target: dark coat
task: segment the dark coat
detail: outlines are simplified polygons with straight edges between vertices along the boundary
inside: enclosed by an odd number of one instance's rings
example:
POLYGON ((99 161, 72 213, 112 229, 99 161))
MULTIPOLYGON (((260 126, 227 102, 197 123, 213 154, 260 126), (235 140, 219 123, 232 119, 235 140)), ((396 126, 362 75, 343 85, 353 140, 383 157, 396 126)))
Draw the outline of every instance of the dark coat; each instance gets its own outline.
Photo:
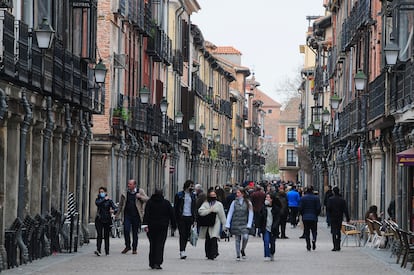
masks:
POLYGON ((300 202, 300 204, 299 211, 302 216, 302 220, 307 221, 317 221, 319 215, 321 211, 321 206, 320 202, 319 197, 315 195, 310 193, 306 193, 302 198, 300 202))
POLYGON ((151 230, 151 227, 168 227, 169 223, 171 223, 171 226, 174 230, 176 227, 176 222, 174 212, 170 202, 161 195, 153 194, 146 204, 144 215, 143 224, 148 226, 149 230, 151 230))
MULTIPOLYGON (((271 213, 272 211, 273 223, 272 221, 271 231, 272 235, 277 236, 278 234, 279 225, 281 209, 278 205, 274 203, 271 208, 272 208, 271 213)), ((261 229, 262 232, 265 232, 266 228, 267 216, 267 210, 268 206, 264 205, 263 205, 259 213, 259 217, 257 227, 261 229)))
POLYGON ((327 208, 327 213, 328 213, 331 220, 331 223, 342 223, 343 219, 344 214, 348 222, 350 220, 348 210, 346 203, 346 202, 342 197, 338 195, 335 195, 328 199, 327 208))
MULTIPOLYGON (((175 196, 174 201, 174 205, 175 217, 177 221, 181 219, 183 212, 184 203, 185 193, 184 191, 179 191, 175 196)), ((192 192, 190 192, 191 200, 191 209, 193 220, 194 221, 196 217, 197 213, 196 202, 196 197, 194 193, 192 192)))
POLYGON ((112 209, 115 214, 118 210, 117 207, 111 199, 108 199, 102 198, 98 195, 96 199, 95 203, 98 209, 97 210, 97 216, 96 218, 102 223, 111 223, 112 221, 111 214, 110 210, 112 209))

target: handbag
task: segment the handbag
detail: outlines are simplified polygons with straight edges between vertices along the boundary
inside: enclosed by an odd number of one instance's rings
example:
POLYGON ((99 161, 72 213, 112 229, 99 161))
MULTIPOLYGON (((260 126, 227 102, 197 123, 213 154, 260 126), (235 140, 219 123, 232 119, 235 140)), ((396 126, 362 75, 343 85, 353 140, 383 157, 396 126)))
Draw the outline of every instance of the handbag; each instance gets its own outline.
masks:
POLYGON ((192 226, 191 228, 190 241, 191 245, 195 247, 197 243, 198 237, 197 226, 192 226))
POLYGON ((207 215, 203 216, 199 215, 197 219, 197 222, 199 226, 213 226, 215 224, 216 214, 215 212, 212 212, 207 215))

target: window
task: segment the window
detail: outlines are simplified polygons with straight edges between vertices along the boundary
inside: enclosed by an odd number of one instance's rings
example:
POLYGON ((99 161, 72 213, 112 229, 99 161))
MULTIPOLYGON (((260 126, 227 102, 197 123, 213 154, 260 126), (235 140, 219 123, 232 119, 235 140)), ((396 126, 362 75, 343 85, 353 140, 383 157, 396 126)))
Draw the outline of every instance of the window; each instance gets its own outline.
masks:
POLYGON ((294 142, 296 139, 296 128, 290 127, 291 128, 287 128, 287 142, 294 142))
POLYGON ((268 109, 268 113, 271 114, 272 113, 272 109, 268 109))
POLYGON ((286 155, 287 153, 287 166, 296 166, 297 159, 296 152, 293 150, 287 150, 286 155))

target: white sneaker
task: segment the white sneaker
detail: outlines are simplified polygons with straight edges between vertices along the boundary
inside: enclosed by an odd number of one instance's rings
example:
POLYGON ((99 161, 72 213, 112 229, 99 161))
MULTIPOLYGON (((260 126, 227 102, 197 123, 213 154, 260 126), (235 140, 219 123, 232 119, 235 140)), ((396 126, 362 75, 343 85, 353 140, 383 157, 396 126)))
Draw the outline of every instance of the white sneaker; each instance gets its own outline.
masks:
POLYGON ((264 261, 267 262, 271 260, 271 258, 269 257, 264 257, 264 261))
POLYGON ((184 252, 186 251, 181 251, 180 254, 180 259, 186 259, 187 257, 186 253, 184 252))
POLYGON ((238 257, 237 255, 236 260, 236 261, 240 261, 241 260, 239 255, 238 257))

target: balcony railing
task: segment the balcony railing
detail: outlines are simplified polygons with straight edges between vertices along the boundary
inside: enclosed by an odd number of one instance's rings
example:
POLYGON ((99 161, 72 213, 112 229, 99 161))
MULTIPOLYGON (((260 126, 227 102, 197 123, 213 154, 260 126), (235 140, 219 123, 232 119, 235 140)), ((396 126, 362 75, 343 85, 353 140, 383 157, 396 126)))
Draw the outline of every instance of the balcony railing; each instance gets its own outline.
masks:
POLYGON ((298 162, 294 160, 280 159, 278 160, 279 168, 282 169, 286 170, 291 169, 298 169, 299 167, 297 163, 298 162))
POLYGON ((344 108, 343 112, 339 113, 339 132, 340 138, 345 138, 353 134, 363 131, 366 125, 366 118, 367 106, 365 98, 365 95, 361 95, 356 98, 349 104, 344 108))
POLYGON ((368 121, 372 121, 377 119, 380 117, 385 115, 385 73, 382 73, 373 81, 369 84, 369 104, 368 117, 368 121))
POLYGON ((181 77, 183 74, 183 56, 181 51, 179 50, 174 50, 173 61, 173 70, 176 71, 181 77))
POLYGON ((199 97, 204 98, 207 96, 209 88, 200 78, 198 75, 193 74, 193 78, 192 76, 193 82, 192 80, 193 89, 199 97))
POLYGON ((390 91, 391 97, 391 112, 402 112, 406 110, 411 108, 411 105, 414 99, 414 92, 412 88, 414 83, 414 67, 410 64, 409 60, 404 66, 400 66, 400 72, 390 74, 391 82, 392 84, 390 85, 391 93, 390 91))
POLYGON ((358 35, 358 30, 364 27, 371 21, 370 12, 370 2, 372 1, 366 0, 359 0, 354 6, 349 15, 344 21, 342 25, 342 33, 341 50, 346 52, 348 48, 352 46, 356 43, 356 39, 358 35))

